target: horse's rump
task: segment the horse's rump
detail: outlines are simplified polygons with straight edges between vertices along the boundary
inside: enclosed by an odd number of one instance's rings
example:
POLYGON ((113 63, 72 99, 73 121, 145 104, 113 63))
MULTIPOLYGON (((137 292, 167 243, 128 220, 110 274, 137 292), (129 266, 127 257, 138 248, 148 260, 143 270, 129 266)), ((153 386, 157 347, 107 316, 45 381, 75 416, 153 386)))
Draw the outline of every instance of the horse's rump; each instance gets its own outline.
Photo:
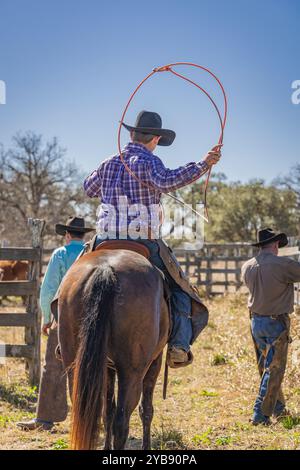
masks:
POLYGON ((65 277, 61 287, 59 299, 59 338, 64 366, 69 367, 74 361, 73 422, 72 442, 74 448, 93 448, 96 444, 97 431, 101 414, 106 370, 106 358, 109 357, 114 362, 119 379, 119 385, 134 378, 134 383, 140 383, 140 387, 147 371, 152 363, 161 353, 167 341, 169 328, 168 310, 163 293, 163 281, 157 270, 141 255, 131 253, 126 250, 108 251, 92 252, 79 259, 70 269, 65 277))

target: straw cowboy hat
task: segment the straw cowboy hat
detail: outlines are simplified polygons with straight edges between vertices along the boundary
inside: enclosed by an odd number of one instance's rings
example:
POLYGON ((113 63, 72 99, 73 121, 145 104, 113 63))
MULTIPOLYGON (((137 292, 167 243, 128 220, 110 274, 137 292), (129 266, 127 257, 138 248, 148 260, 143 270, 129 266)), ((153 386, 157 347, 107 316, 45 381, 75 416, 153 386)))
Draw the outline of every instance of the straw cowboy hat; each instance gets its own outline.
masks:
POLYGON ((138 115, 135 124, 135 126, 131 126, 124 123, 122 125, 130 132, 134 131, 139 132, 145 134, 151 134, 157 136, 162 136, 157 145, 168 146, 172 144, 176 136, 175 132, 171 130, 162 128, 162 120, 159 114, 153 112, 145 111, 141 111, 138 115))
POLYGON ((83 218, 77 217, 69 217, 65 225, 61 224, 56 224, 55 229, 56 233, 64 236, 67 232, 71 232, 73 231, 82 233, 86 233, 90 232, 94 230, 93 228, 85 227, 85 222, 83 218))
POLYGON ((257 242, 252 244, 252 246, 261 247, 270 243, 274 242, 279 241, 279 248, 281 248, 287 245, 288 243, 288 239, 285 233, 275 233, 271 228, 268 228, 260 230, 257 233, 257 242))

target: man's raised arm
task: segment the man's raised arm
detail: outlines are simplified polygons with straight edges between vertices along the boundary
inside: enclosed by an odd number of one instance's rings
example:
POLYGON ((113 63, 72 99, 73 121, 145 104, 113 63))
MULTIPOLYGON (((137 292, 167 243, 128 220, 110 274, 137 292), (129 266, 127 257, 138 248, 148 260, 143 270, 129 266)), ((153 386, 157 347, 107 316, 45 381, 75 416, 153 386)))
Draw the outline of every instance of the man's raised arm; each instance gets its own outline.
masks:
POLYGON ((203 160, 197 163, 192 162, 173 170, 166 168, 162 162, 158 157, 154 156, 148 167, 148 175, 146 179, 151 184, 157 189, 162 192, 170 192, 185 186, 195 181, 208 171, 210 167, 218 162, 221 154, 219 148, 215 147, 206 156, 203 160))

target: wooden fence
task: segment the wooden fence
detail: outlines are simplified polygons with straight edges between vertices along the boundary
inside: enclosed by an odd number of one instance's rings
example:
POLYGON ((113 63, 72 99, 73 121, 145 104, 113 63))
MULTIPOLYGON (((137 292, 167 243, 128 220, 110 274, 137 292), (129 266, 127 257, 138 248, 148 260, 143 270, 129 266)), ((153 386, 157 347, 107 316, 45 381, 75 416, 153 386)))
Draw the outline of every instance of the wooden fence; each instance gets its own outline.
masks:
MULTIPOLYGON (((14 248, 10 247, 0 248, 0 260, 27 260, 29 264, 29 273, 27 281, 18 281, 0 282, 0 296, 28 296, 28 301, 25 313, 0 313, 0 327, 25 327, 25 344, 5 344, 7 357, 25 358, 28 364, 30 381, 34 385, 38 384, 40 377, 40 318, 38 304, 38 298, 41 275, 45 270, 53 249, 49 248, 43 250, 42 243, 42 236, 44 221, 29 219, 32 236, 32 246, 28 248, 14 248)), ((244 262, 256 254, 256 249, 249 244, 231 243, 229 244, 207 244, 200 250, 191 250, 175 249, 174 251, 183 269, 193 283, 204 289, 207 295, 223 294, 227 292, 245 291, 241 279, 241 267, 244 262)), ((285 256, 292 256, 297 260, 300 254, 299 247, 281 252, 285 256)), ((295 298, 296 303, 300 304, 300 288, 296 286, 295 298)))
MULTIPOLYGON (((232 243, 230 244, 206 244, 201 250, 195 251, 175 249, 174 251, 183 269, 188 277, 199 287, 205 290, 206 295, 224 294, 226 292, 248 292, 243 284, 241 278, 241 268, 243 264, 257 253, 257 249, 248 244, 232 243)), ((292 247, 281 249, 279 255, 291 257, 298 261, 300 257, 299 241, 292 247)), ((300 283, 295 285, 295 303, 300 306, 300 283)))
POLYGON ((31 231, 31 247, 27 248, 16 248, 12 247, 0 248, 0 260, 25 260, 29 262, 28 279, 24 281, 5 281, 0 282, 0 296, 27 296, 26 309, 26 313, 17 313, 13 312, 5 313, 0 313, 0 327, 25 327, 25 344, 5 344, 5 357, 25 358, 28 367, 30 383, 33 385, 38 385, 40 378, 40 346, 41 324, 38 303, 42 254, 42 234, 44 226, 44 221, 37 219, 29 219, 28 223, 31 231))
MULTIPOLYGON (((243 286, 241 278, 241 268, 244 262, 245 262, 257 253, 257 249, 246 243, 238 243, 216 244, 207 243, 201 250, 196 250, 174 249, 174 252, 186 274, 194 284, 203 289, 208 296, 222 294, 226 292, 247 292, 246 288, 243 286)), ((300 253, 296 246, 280 253, 285 256, 292 256, 298 260, 300 253)), ((44 249, 43 270, 45 269, 53 249, 44 249)), ((295 301, 300 304, 300 286, 296 284, 295 301)))
POLYGON ((174 251, 183 269, 192 282, 199 287, 205 290, 206 295, 211 295, 224 294, 224 292, 235 292, 240 289, 244 290, 241 278, 241 267, 243 263, 253 256, 257 252, 255 248, 248 244, 241 243, 219 244, 211 244, 207 243, 201 250, 187 250, 175 249, 174 251))

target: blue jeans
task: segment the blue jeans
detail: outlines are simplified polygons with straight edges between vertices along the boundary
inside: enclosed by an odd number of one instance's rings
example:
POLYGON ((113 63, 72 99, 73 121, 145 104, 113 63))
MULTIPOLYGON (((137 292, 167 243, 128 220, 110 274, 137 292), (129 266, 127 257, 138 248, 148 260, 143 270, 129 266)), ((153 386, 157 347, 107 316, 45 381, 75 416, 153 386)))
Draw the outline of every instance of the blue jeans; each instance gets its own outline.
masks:
MULTIPOLYGON (((258 394, 254 406, 254 420, 258 420, 263 419, 264 416, 261 408, 263 400, 266 394, 270 375, 269 369, 274 355, 274 347, 270 346, 281 334, 286 329, 280 320, 269 316, 265 316, 253 315, 251 322, 251 331, 260 354, 261 354, 260 359, 264 367, 264 372, 262 376, 258 394)), ((281 405, 278 402, 277 407, 281 405)))
MULTIPOLYGON (((191 300, 190 296, 181 289, 170 276, 159 254, 159 247, 155 240, 141 239, 136 239, 135 241, 144 245, 150 250, 150 257, 149 261, 163 272, 167 280, 171 295, 170 299, 172 320, 172 331, 169 340, 170 347, 171 346, 177 347, 186 351, 189 351, 193 333, 191 317, 192 309, 191 300)), ((96 244, 100 243, 102 240, 98 235, 96 244)))

